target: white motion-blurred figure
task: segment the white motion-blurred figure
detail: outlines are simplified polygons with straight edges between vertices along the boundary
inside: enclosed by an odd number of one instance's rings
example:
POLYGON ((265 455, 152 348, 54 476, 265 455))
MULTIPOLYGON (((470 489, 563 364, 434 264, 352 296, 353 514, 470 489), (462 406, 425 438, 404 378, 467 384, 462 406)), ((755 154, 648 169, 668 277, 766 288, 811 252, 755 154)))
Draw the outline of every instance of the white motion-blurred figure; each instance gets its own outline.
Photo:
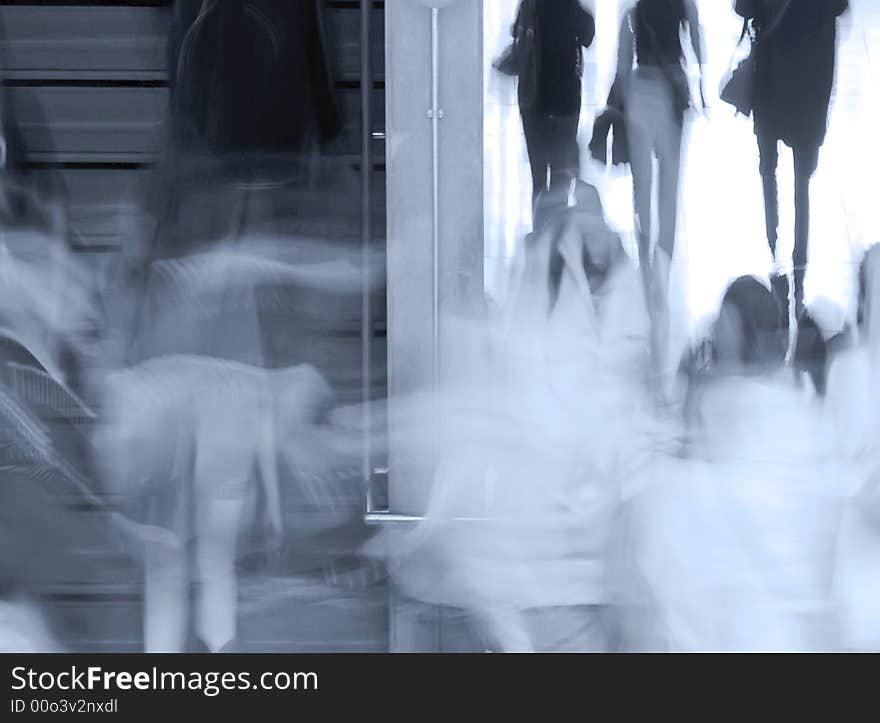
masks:
POLYGON ((261 483, 266 528, 272 536, 280 536, 282 523, 276 459, 280 451, 296 471, 309 470, 312 478, 327 462, 313 422, 334 396, 320 374, 306 366, 270 371, 242 364, 194 356, 171 356, 158 358, 107 376, 104 406, 106 419, 96 443, 105 478, 117 493, 166 504, 162 522, 180 536, 180 545, 145 544, 145 645, 147 652, 183 650, 186 634, 188 589, 186 540, 195 540, 195 577, 198 584, 196 631, 211 652, 218 651, 235 638, 238 590, 235 569, 240 535, 253 518, 256 500, 255 474, 261 483))
POLYGON ((778 308, 770 292, 755 279, 744 276, 731 286, 722 305, 715 331, 716 367, 699 385, 693 407, 692 442, 686 459, 670 460, 654 469, 653 479, 638 503, 635 558, 656 612, 651 647, 674 651, 804 651, 833 649, 837 645, 831 587, 835 540, 841 509, 841 468, 820 412, 783 367, 778 308))
POLYGON ((859 283, 859 342, 856 347, 841 354, 833 361, 829 371, 826 401, 839 453, 853 468, 853 484, 849 491, 838 547, 834 592, 839 611, 842 645, 851 650, 880 650, 880 246, 874 246, 867 253, 861 265, 859 283))
MULTIPOLYGON (((521 280, 503 319, 462 325, 468 334, 456 333, 456 339, 475 338, 482 370, 476 375, 471 362, 468 377, 445 377, 438 400, 438 461, 426 518, 394 553, 392 571, 398 584, 415 599, 466 609, 473 615, 491 648, 507 651, 601 651, 609 647, 605 614, 609 601, 607 561, 615 512, 621 495, 620 482, 644 407, 643 388, 649 361, 649 323, 638 276, 615 235, 606 228, 600 211, 572 208, 529 241, 521 280)), ((430 407, 414 411, 428 417, 430 407)))
POLYGON ((236 571, 239 538, 254 520, 255 507, 262 496, 264 516, 259 526, 274 540, 281 535, 282 518, 277 467, 279 457, 286 460, 307 496, 331 513, 335 490, 324 471, 335 461, 332 434, 317 419, 333 404, 334 394, 320 373, 308 365, 272 370, 242 362, 195 353, 175 353, 181 346, 209 350, 219 338, 225 350, 241 359, 259 358, 259 333, 251 291, 260 283, 283 281, 335 292, 360 291, 365 272, 376 282, 375 265, 363 270, 338 252, 304 241, 280 247, 277 240, 250 243, 246 252, 229 247, 154 263, 153 270, 163 289, 147 320, 149 348, 160 353, 129 368, 94 372, 105 418, 95 442, 105 481, 116 493, 146 503, 153 523, 176 532, 179 544, 145 544, 145 646, 148 651, 179 651, 185 647, 189 584, 187 543, 194 541, 194 573, 197 584, 196 633, 212 653, 222 649, 235 639, 238 591, 236 571), (224 326, 224 314, 241 306, 248 312, 224 326))

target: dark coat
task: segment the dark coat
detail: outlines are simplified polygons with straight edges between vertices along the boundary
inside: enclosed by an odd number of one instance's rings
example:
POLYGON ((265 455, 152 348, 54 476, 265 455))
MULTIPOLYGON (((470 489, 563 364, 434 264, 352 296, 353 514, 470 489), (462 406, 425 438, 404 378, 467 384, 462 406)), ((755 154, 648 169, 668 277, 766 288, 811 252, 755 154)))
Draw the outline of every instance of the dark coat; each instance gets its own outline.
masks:
POLYGON ((593 15, 581 6, 578 0, 525 0, 520 5, 513 31, 514 37, 518 37, 518 29, 525 20, 524 5, 530 2, 534 2, 535 74, 535 98, 528 97, 530 84, 520 82, 518 89, 518 99, 521 110, 527 108, 541 115, 575 115, 579 113, 581 102, 581 80, 583 68, 581 48, 591 46, 595 33, 595 23, 593 15))
POLYGON ((736 0, 736 12, 743 17, 754 21, 758 36, 758 42, 755 50, 756 72, 754 115, 756 133, 781 140, 791 147, 821 146, 825 138, 828 109, 834 80, 836 41, 836 18, 848 9, 848 0, 793 0, 778 26, 765 38, 761 39, 761 26, 771 23, 776 16, 783 0, 736 0))
POLYGON ((176 0, 169 44, 169 74, 176 141, 189 151, 205 150, 212 153, 299 153, 316 140, 328 141, 341 130, 341 119, 334 95, 324 44, 319 4, 313 0, 221 0, 201 16, 202 0, 176 0))

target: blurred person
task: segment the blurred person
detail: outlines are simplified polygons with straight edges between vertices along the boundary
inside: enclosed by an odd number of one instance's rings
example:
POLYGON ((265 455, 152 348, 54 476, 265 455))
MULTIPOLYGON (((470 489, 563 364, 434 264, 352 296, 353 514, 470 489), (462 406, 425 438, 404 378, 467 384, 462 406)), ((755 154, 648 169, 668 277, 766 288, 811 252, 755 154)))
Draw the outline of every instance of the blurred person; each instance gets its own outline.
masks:
POLYGON ((154 260, 181 258, 218 244, 247 246, 255 236, 283 241, 292 228, 320 208, 326 218, 344 218, 354 230, 357 204, 354 185, 346 182, 352 172, 325 162, 331 180, 314 177, 314 158, 340 135, 342 122, 325 47, 321 3, 290 3, 279 0, 229 0, 179 0, 174 3, 168 49, 171 98, 163 158, 156 171, 148 208, 154 226, 146 231, 145 248, 124 272, 137 279, 141 287, 129 313, 134 330, 129 356, 131 363, 162 353, 198 353, 258 365, 278 363, 265 357, 258 325, 263 319, 257 307, 262 290, 231 285, 226 294, 221 287, 215 299, 217 327, 200 329, 197 342, 190 338, 190 329, 162 302, 162 282, 149 267, 154 260), (309 188, 320 181, 324 185, 316 191, 309 188))
MULTIPOLYGON (((363 275, 372 271, 351 264, 339 237, 354 238, 356 201, 345 179, 327 179, 315 172, 316 157, 339 136, 343 124, 325 51, 320 2, 180 0, 174 4, 169 43, 170 104, 165 153, 156 173, 148 209, 153 221, 139 255, 120 265, 108 289, 108 314, 112 315, 105 358, 94 372, 94 387, 109 409, 97 445, 106 480, 129 492, 130 513, 176 535, 177 545, 155 545, 147 550, 145 641, 148 649, 227 648, 237 645, 237 562, 250 536, 277 558, 292 486, 303 501, 293 539, 305 538, 300 528, 325 532, 350 511, 351 502, 319 491, 336 473, 318 473, 311 493, 298 473, 276 463, 278 455, 296 440, 278 438, 275 394, 295 413, 296 394, 312 387, 296 381, 309 369, 326 384, 314 365, 318 358, 338 377, 348 374, 345 360, 327 363, 323 331, 341 323, 342 296, 360 296, 363 275), (194 606, 196 625, 187 627, 189 585, 196 580, 206 585, 194 606), (289 369, 290 393, 265 391, 289 369), (299 232, 305 223, 312 223, 308 242, 299 232), (130 396, 145 403, 127 407, 130 396), (340 274, 346 291, 337 293, 340 274), (275 343, 280 335, 291 348, 275 343)), ((327 454, 330 467, 342 464, 336 454, 327 454)), ((341 169, 326 163, 330 176, 341 169)))
POLYGON ((793 268, 795 318, 799 317, 804 305, 804 280, 808 261, 810 181, 817 168, 820 150, 826 135, 828 109, 834 81, 837 18, 848 9, 848 0, 816 0, 809 2, 786 0, 736 0, 735 10, 743 19, 751 21, 755 36, 753 56, 755 61, 754 114, 754 129, 757 139, 763 188, 767 239, 774 262, 776 277, 784 273, 777 255, 779 211, 776 175, 779 141, 791 148, 794 154, 795 198, 795 216, 793 268))
POLYGON ((828 377, 826 404, 837 448, 843 457, 854 469, 839 540, 835 578, 835 598, 839 606, 842 644, 847 650, 880 651, 880 578, 877 573, 880 556, 880 412, 880 268, 880 246, 873 246, 866 254, 859 268, 857 313, 858 343, 837 356, 831 364, 828 377))
MULTIPOLYGON (((427 419, 439 419, 438 462, 424 521, 389 553, 392 577, 411 598, 467 610, 490 649, 505 651, 605 651, 615 647, 607 564, 620 488, 640 442, 643 378, 647 366, 649 321, 640 296, 638 274, 596 207, 573 205, 562 210, 528 241, 522 274, 510 304, 497 321, 463 320, 457 326, 469 349, 476 349, 465 375, 446 380, 437 399, 438 411, 417 398, 410 404, 410 431, 425 425, 427 419)), ((573 193, 573 199, 591 199, 591 189, 582 184, 573 193)))
MULTIPOLYGON (((195 615, 196 636, 213 653, 236 641, 237 565, 241 537, 257 518, 271 541, 282 534, 282 510, 277 466, 279 451, 288 457, 293 469, 315 475, 335 460, 319 458, 321 446, 319 420, 333 400, 331 391, 315 369, 300 367, 269 372, 229 362, 196 357, 166 356, 111 375, 107 380, 104 404, 106 418, 95 439, 104 479, 137 516, 136 507, 143 507, 150 522, 166 527, 178 537, 179 546, 149 545, 145 547, 145 643, 147 651, 182 651, 186 645, 189 578, 187 574, 189 540, 194 542, 194 574, 198 587, 195 615)), ((312 495, 331 496, 320 475, 312 495)), ((309 476, 303 484, 315 484, 309 476)))
MULTIPOLYGON (((21 227, 7 230, 0 245, 0 468, 0 588, 9 587, 17 595, 0 604, 0 646, 22 645, 18 653, 59 651, 60 641, 71 647, 89 623, 81 610, 57 616, 54 626, 58 641, 49 636, 41 618, 26 598, 37 598, 60 584, 91 585, 119 572, 107 570, 105 554, 82 555, 81 551, 117 552, 118 537, 143 541, 145 531, 122 516, 101 495, 89 443, 94 412, 78 397, 80 364, 74 363, 75 350, 92 331, 96 316, 90 276, 70 253, 63 238, 21 227), (7 624, 22 627, 16 631, 8 630, 7 624)), ((58 612, 57 606, 49 604, 46 613, 58 612)))
POLYGON ((577 136, 581 103, 583 64, 582 48, 589 48, 595 36, 595 17, 577 0, 521 0, 512 30, 518 77, 518 100, 532 176, 533 202, 541 191, 558 183, 563 175, 578 176, 579 155, 577 136))
POLYGON ((652 646, 667 651, 811 651, 835 649, 837 642, 836 617, 831 595, 835 540, 841 511, 843 469, 817 407, 802 394, 783 365, 785 336, 781 321, 782 311, 769 289, 753 277, 741 277, 728 287, 715 325, 712 358, 696 378, 686 455, 663 466, 641 497, 636 518, 636 557, 650 602, 655 608, 652 646))
MULTIPOLYGON (((92 379, 104 416, 94 441, 104 480, 127 505, 130 516, 168 531, 177 542, 145 545, 145 644, 148 650, 182 650, 195 644, 215 652, 236 644, 238 584, 236 570, 243 539, 252 532, 270 549, 278 548, 283 531, 284 503, 294 489, 313 512, 294 517, 293 525, 321 534, 347 520, 360 498, 347 486, 352 480, 338 471, 353 466, 350 435, 326 422, 326 411, 335 404, 335 394, 322 375, 307 363, 273 370, 223 357, 173 351, 187 342, 197 347, 212 337, 200 338, 200 323, 212 322, 227 312, 219 297, 236 308, 246 308, 251 298, 240 293, 260 284, 285 283, 338 296, 361 291, 364 270, 339 250, 301 240, 281 249, 276 239, 252 240, 247 251, 237 246, 221 247, 180 258, 152 262, 152 272, 161 286, 164 309, 179 316, 179 323, 154 337, 165 347, 137 364, 121 366, 112 353, 92 369, 92 379), (188 591, 191 581, 199 582, 194 629, 188 629, 188 591), (191 339, 176 336, 176 329, 190 329, 191 339), (189 573, 190 547, 193 559, 193 581, 189 573)), ((249 351, 239 340, 230 350, 246 358, 249 351)))
MULTIPOLYGON (((314 511, 311 518, 296 517, 296 526, 323 533, 360 508, 359 497, 347 488, 352 479, 341 472, 356 465, 352 434, 323 418, 333 395, 322 376, 306 365, 273 371, 208 357, 161 354, 130 367, 123 367, 101 313, 115 306, 114 290, 109 287, 105 305, 96 304, 91 275, 79 268, 63 244, 45 236, 17 234, 0 246, 0 327, 9 330, 2 348, 10 368, 0 364, 3 453, 9 453, 2 508, 0 578, 22 584, 31 580, 57 581, 76 574, 58 540, 89 539, 92 547, 111 544, 109 532, 122 532, 135 555, 144 554, 146 579, 146 643, 150 650, 183 650, 187 630, 190 542, 194 543, 194 565, 200 585, 194 636, 213 651, 235 642, 236 568, 242 536, 253 526, 268 547, 278 543, 283 515, 278 463, 314 511), (78 515, 53 512, 55 489, 109 513, 110 529, 92 525, 84 532, 78 515), (68 388, 65 356, 72 356, 80 367, 84 395, 101 414, 92 411, 68 388), (123 509, 125 516, 101 497, 100 484, 123 509), (58 537, 45 534, 45 518, 52 514, 58 537), (47 363, 45 367, 18 339, 25 339, 47 363), (23 548, 35 552, 29 560, 20 555, 23 548)), ((218 289, 248 288, 260 281, 284 280, 338 295, 362 290, 361 253, 350 259, 319 244, 279 254, 277 244, 266 242, 258 253, 226 250, 155 263, 167 304, 193 314, 190 328, 217 311, 210 303, 218 289), (312 263, 291 263, 305 255, 312 263)))
MULTIPOLYGON (((624 100, 627 143, 633 178, 634 201, 640 265, 644 290, 654 321, 654 355, 657 372, 665 365, 664 347, 668 333, 668 283, 676 236, 682 137, 685 111, 691 106, 689 82, 683 63, 685 56, 681 38, 682 31, 687 31, 693 51, 702 74, 703 56, 701 31, 696 3, 692 0, 639 0, 624 16, 620 27, 616 82, 624 100), (654 198, 654 157, 658 161, 657 205, 659 217, 656 224, 652 217, 654 198), (653 232, 657 226, 656 248, 652 254, 653 232)), ((701 74, 700 86, 701 100, 704 104, 701 74)))

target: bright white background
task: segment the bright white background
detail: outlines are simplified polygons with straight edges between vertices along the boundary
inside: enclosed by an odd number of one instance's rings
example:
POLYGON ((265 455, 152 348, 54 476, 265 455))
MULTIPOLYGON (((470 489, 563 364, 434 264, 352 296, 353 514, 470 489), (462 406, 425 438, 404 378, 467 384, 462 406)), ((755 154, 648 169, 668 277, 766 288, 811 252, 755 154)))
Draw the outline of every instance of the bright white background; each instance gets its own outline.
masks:
MULTIPOLYGON (((698 0, 707 52, 706 87, 710 110, 707 115, 693 115, 686 130, 679 224, 673 280, 679 290, 677 302, 683 325, 689 328, 714 311, 729 280, 745 273, 766 274, 771 260, 765 239, 757 150, 750 120, 734 116, 733 109, 717 100, 719 84, 729 66, 742 24, 732 11, 732 0, 698 0)), ((876 178, 880 160, 878 93, 880 89, 880 0, 851 0, 851 10, 840 22, 837 81, 829 122, 829 131, 812 188, 812 216, 810 258, 806 292, 808 300, 827 296, 848 310, 852 308, 853 270, 865 247, 880 240, 876 209, 880 206, 876 178)), ((485 247, 486 293, 498 302, 504 299, 511 260, 530 225, 530 179, 513 81, 492 70, 490 61, 506 46, 518 0, 484 0, 485 75, 485 247)), ((627 171, 604 169, 584 155, 595 113, 604 103, 614 73, 619 19, 628 2, 624 0, 593 0, 598 32, 593 46, 585 54, 584 95, 579 140, 582 150, 582 176, 602 190, 608 220, 622 233, 629 250, 633 250, 631 182, 627 171)), ((780 257, 790 259, 793 230, 793 187, 791 153, 783 148, 780 154, 780 257)))

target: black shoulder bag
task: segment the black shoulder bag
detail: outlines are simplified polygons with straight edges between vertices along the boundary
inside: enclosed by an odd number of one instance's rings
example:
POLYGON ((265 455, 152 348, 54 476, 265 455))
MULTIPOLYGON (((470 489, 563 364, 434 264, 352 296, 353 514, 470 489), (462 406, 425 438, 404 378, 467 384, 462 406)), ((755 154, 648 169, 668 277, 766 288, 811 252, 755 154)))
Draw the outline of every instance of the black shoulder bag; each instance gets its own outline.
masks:
MULTIPOLYGON (((754 109, 755 95, 756 61, 756 49, 759 43, 767 39, 776 29, 785 15, 792 1, 785 0, 777 15, 767 28, 762 30, 760 37, 752 39, 752 47, 748 56, 731 72, 729 77, 723 85, 720 95, 721 100, 733 106, 737 112, 749 117, 754 109)), ((741 35, 736 47, 740 45, 749 33, 749 21, 747 17, 743 22, 743 27, 741 35)))

